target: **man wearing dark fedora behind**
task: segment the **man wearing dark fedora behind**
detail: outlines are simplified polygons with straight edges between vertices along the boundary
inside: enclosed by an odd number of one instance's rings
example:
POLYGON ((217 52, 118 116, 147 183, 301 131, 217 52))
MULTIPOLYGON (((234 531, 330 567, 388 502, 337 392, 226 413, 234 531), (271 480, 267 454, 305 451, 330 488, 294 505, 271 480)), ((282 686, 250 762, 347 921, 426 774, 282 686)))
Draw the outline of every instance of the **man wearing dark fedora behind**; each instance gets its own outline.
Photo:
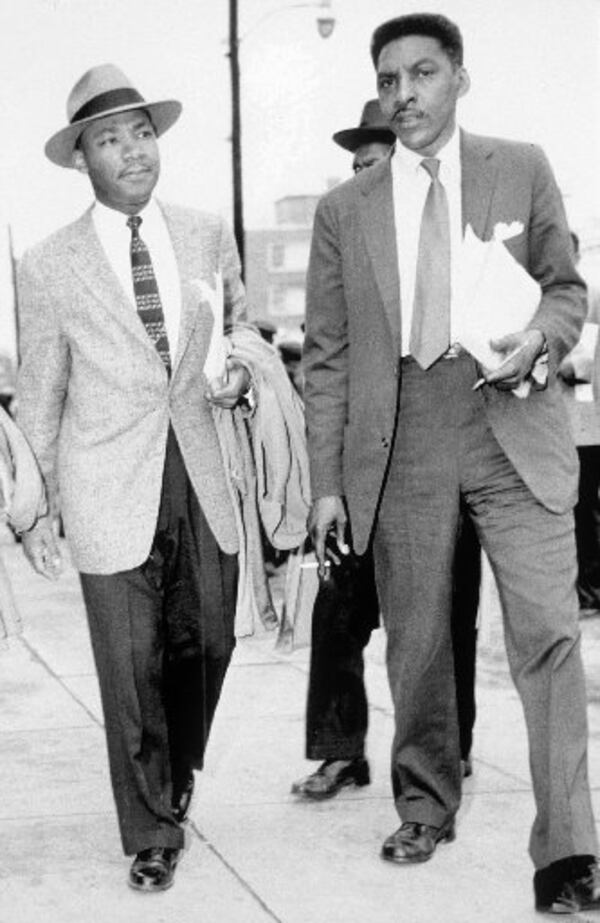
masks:
POLYGON ((322 197, 316 212, 308 274, 305 352, 305 400, 313 501, 310 523, 316 554, 322 562, 331 531, 343 543, 348 517, 357 553, 373 542, 377 588, 387 635, 387 665, 395 715, 392 767, 393 796, 402 824, 382 843, 382 858, 405 866, 432 859, 440 843, 453 841, 461 795, 460 757, 451 654, 451 566, 462 502, 473 522, 498 582, 510 668, 524 708, 536 815, 529 840, 536 909, 556 914, 600 908, 597 843, 587 766, 586 692, 580 648, 573 511, 577 487, 577 458, 556 376, 560 361, 576 342, 586 313, 585 285, 575 269, 561 195, 543 152, 533 144, 475 136, 457 128, 457 105, 469 88, 460 29, 443 15, 416 12, 384 22, 372 33, 371 52, 380 103, 397 136, 394 155, 322 197), (464 236, 469 225, 476 251, 488 255, 494 238, 503 271, 488 281, 487 297, 462 295, 464 236), (480 365, 459 339, 472 343, 487 308, 489 329, 497 317, 494 296, 499 291, 507 304, 506 327, 491 345, 499 360, 494 369, 480 365), (511 315, 515 288, 532 292, 531 304, 511 315))
MULTIPOLYGON (((375 586, 371 548, 364 555, 344 562, 340 568, 332 564, 331 578, 321 584, 313 612, 309 677, 306 713, 306 758, 322 761, 316 770, 292 785, 292 793, 310 800, 320 800, 332 797, 348 786, 361 786, 370 783, 370 769, 364 752, 368 727, 368 706, 364 680, 364 650, 370 639, 372 630, 379 625, 379 607, 375 586)), ((464 516, 461 521, 454 563, 454 582, 451 617, 461 761, 464 777, 472 775, 471 751, 475 716, 475 662, 481 562, 479 545, 472 523, 464 516)), ((355 175, 388 157, 396 138, 376 98, 365 102, 358 126, 338 131, 332 136, 335 143, 353 154, 352 167, 355 175)))
MULTIPOLYGON (((109 64, 92 68, 75 85, 66 104, 69 124, 48 141, 44 152, 53 163, 88 176, 96 199, 83 216, 25 253, 19 271, 22 361, 19 378, 19 419, 41 466, 54 512, 59 505, 73 560, 80 574, 103 705, 112 783, 124 852, 135 857, 128 878, 132 888, 155 892, 170 887, 183 845, 195 769, 201 769, 207 737, 233 647, 238 539, 211 406, 234 407, 248 388, 248 371, 230 360, 205 369, 209 344, 222 345, 221 330, 246 316, 237 252, 230 234, 219 218, 158 202, 153 196, 160 164, 157 140, 178 119, 182 106, 175 100, 147 102, 119 69, 109 64)), ((60 575, 61 561, 50 514, 23 535, 23 549, 37 571, 51 579, 60 575)))
POLYGON ((363 108, 358 126, 335 132, 332 137, 333 141, 341 147, 353 154, 352 170, 356 174, 387 157, 394 142, 395 137, 389 126, 389 122, 385 119, 377 99, 371 99, 366 102, 363 108))

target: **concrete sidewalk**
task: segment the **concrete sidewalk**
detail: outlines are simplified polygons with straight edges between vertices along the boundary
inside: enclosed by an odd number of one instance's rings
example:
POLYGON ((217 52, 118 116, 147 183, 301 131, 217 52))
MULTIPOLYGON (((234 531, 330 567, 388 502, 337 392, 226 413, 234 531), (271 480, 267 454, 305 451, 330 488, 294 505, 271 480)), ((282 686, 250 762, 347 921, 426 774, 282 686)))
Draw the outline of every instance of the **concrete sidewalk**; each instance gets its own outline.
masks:
MULTIPOLYGON (((240 641, 225 686, 193 808, 188 850, 179 867, 174 888, 160 895, 140 895, 125 886, 130 861, 122 857, 109 784, 98 692, 77 578, 72 568, 54 585, 33 574, 16 545, 1 546, 25 625, 25 632, 0 658, 0 923, 358 923, 523 923, 542 919, 534 913, 527 839, 533 815, 523 718, 518 700, 509 679, 494 605, 481 633, 473 778, 466 782, 455 844, 440 847, 431 863, 402 869, 379 860, 380 843, 398 824, 390 793, 388 766, 393 723, 384 665, 384 637, 376 631, 368 652, 367 685, 371 704, 369 750, 373 779, 371 786, 320 804, 298 803, 289 793, 291 782, 314 766, 303 760, 303 724, 308 652, 276 653, 272 635, 240 641)), ((590 759, 596 809, 600 809, 600 624, 583 623, 585 661, 589 678, 591 742, 590 759)), ((600 913, 571 918, 600 920, 600 913)))

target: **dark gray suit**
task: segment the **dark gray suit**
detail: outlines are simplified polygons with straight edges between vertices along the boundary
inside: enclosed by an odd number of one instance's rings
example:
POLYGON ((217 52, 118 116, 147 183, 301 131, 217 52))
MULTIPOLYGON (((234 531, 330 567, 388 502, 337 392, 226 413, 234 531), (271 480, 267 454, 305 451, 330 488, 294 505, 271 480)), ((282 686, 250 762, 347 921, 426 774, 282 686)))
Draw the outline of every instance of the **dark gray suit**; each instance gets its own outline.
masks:
POLYGON ((585 287, 575 269, 560 195, 544 155, 535 146, 461 135, 463 225, 469 222, 480 239, 489 239, 497 222, 521 222, 524 231, 506 243, 512 254, 541 285, 543 296, 530 325, 543 331, 549 350, 550 386, 523 401, 493 388, 471 391, 479 372, 470 356, 440 361, 425 373, 410 357, 401 359, 400 300, 395 222, 390 163, 385 161, 328 193, 320 203, 316 216, 308 278, 305 393, 313 496, 345 495, 356 547, 360 554, 373 536, 378 592, 388 636, 388 670, 397 717, 391 776, 401 819, 441 827, 456 813, 460 800, 459 754, 450 647, 451 564, 461 500, 466 504, 498 581, 505 616, 507 647, 512 673, 523 701, 530 742, 533 783, 538 811, 529 848, 538 869, 571 854, 597 854, 587 775, 585 693, 579 648, 572 508, 577 489, 577 460, 555 376, 557 364, 576 341, 585 315, 585 287))

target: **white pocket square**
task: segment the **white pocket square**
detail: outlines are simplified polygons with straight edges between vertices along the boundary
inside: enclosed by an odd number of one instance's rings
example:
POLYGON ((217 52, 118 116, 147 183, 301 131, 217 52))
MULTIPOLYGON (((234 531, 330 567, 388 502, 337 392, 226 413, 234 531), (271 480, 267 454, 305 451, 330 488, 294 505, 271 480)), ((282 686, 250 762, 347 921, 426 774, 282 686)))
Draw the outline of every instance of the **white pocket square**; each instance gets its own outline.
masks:
POLYGON ((523 223, 519 221, 514 221, 509 224, 505 222, 498 222, 495 224, 492 237, 496 240, 501 241, 505 241, 521 234, 524 229, 523 223))

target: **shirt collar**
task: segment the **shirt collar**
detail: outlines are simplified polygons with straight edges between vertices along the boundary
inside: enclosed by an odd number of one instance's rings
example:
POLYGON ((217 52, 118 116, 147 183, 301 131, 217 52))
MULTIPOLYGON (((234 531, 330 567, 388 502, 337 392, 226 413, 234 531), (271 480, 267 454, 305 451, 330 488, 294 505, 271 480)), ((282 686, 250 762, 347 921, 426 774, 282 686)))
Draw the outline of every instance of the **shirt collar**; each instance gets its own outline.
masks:
MULTIPOLYGON (((440 151, 435 155, 441 164, 440 169, 441 175, 460 176, 460 132, 457 126, 451 137, 440 151)), ((392 163, 405 175, 414 175, 419 171, 423 156, 403 146, 400 142, 396 141, 394 149, 392 163)))
MULTIPOLYGON (((127 226, 128 215, 118 210, 108 207, 96 199, 93 206, 93 218, 98 226, 108 231, 117 232, 124 229, 129 235, 130 232, 127 226)), ((160 210, 154 197, 149 200, 140 213, 142 216, 145 225, 153 224, 160 219, 160 210)))

